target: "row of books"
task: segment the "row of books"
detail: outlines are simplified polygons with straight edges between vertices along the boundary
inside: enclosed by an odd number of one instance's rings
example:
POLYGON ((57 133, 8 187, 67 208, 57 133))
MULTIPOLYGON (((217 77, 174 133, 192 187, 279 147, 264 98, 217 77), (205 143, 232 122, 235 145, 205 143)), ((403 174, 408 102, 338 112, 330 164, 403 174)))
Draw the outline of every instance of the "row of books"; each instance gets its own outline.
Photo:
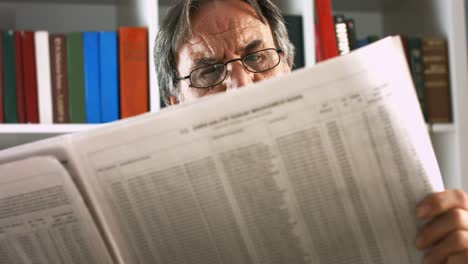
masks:
MULTIPOLYGON (((403 44, 407 55, 407 59, 421 107, 427 123, 447 123, 452 122, 448 58, 447 42, 445 38, 436 36, 424 36, 420 37, 410 36, 402 36, 403 44)), ((328 17, 327 22, 317 21, 316 34, 316 57, 318 62, 337 56, 346 54, 355 49, 362 47, 379 39, 381 37, 372 35, 365 38, 357 39, 356 26, 354 19, 341 15, 331 15, 331 6, 322 3, 322 6, 316 6, 318 15, 318 19, 328 17), (329 14, 321 14, 320 7, 324 7, 329 14), (332 21, 331 25, 328 23, 332 21)))
POLYGON ((146 28, 138 27, 122 27, 116 31, 94 32, 76 32, 53 34, 46 31, 15 31, 11 30, 0 32, 0 123, 40 123, 44 124, 61 123, 104 123, 140 114, 148 111, 148 32, 146 28))
POLYGON ((452 116, 449 69, 448 64, 448 51, 446 38, 440 37, 407 37, 403 36, 402 39, 405 49, 409 65, 420 104, 427 123, 448 123, 453 121, 452 116))

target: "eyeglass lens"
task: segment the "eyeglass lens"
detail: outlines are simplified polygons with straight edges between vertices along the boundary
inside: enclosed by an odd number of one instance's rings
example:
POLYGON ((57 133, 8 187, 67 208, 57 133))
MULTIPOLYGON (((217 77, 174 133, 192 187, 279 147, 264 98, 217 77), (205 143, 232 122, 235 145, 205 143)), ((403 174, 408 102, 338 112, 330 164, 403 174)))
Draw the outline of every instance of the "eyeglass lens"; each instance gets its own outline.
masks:
MULTIPOLYGON (((197 69, 191 72, 190 76, 191 86, 198 88, 205 88, 215 86, 223 82, 226 77, 227 73, 227 64, 237 60, 233 60, 224 64, 216 64, 203 67, 197 69)), ((246 56, 241 59, 243 65, 245 69, 249 71, 254 73, 258 73, 266 71, 272 69, 278 65, 280 60, 278 52, 276 49, 268 49, 255 52, 246 56)))

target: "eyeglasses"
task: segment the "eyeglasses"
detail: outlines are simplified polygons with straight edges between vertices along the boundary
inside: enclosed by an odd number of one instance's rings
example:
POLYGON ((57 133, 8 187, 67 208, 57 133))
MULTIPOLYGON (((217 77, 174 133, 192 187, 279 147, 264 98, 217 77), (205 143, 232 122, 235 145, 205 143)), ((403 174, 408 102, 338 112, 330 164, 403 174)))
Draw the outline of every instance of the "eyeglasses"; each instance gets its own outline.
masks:
POLYGON ((188 79, 190 80, 190 86, 196 88, 204 89, 212 87, 222 83, 226 79, 227 73, 227 64, 237 61, 241 61, 244 68, 248 71, 254 73, 260 73, 265 72, 274 68, 280 63, 280 55, 278 54, 284 51, 281 49, 269 48, 248 54, 240 58, 230 60, 224 63, 209 65, 192 70, 188 76, 177 78, 177 81, 188 79))

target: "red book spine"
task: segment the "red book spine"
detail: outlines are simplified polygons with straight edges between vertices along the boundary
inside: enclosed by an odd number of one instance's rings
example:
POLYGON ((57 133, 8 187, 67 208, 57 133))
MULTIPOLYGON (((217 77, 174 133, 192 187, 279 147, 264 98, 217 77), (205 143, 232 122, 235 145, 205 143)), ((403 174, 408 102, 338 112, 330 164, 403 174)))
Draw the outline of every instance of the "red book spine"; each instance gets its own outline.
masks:
POLYGON ((27 123, 39 123, 38 102, 37 88, 36 69, 35 53, 34 40, 34 32, 30 31, 23 31, 22 34, 23 66, 24 80, 25 102, 25 114, 27 123))
POLYGON ((323 57, 321 44, 319 35, 318 30, 318 25, 316 24, 314 25, 315 33, 315 47, 316 61, 317 63, 323 61, 323 57))
POLYGON ((324 60, 335 57, 339 55, 334 25, 334 21, 332 13, 331 3, 330 0, 315 0, 315 4, 317 17, 318 30, 322 51, 323 58, 324 60))
POLYGON ((119 61, 121 118, 129 117, 144 113, 149 110, 149 105, 148 101, 149 97, 148 86, 148 33, 146 28, 130 27, 119 28, 119 61))
POLYGON ((2 123, 4 122, 4 118, 3 96, 3 60, 2 56, 3 52, 2 43, 2 34, 0 34, 0 123, 2 123))
POLYGON ((21 32, 14 32, 14 49, 15 67, 16 89, 17 109, 18 123, 25 123, 25 114, 24 93, 23 70, 23 64, 22 43, 21 32))

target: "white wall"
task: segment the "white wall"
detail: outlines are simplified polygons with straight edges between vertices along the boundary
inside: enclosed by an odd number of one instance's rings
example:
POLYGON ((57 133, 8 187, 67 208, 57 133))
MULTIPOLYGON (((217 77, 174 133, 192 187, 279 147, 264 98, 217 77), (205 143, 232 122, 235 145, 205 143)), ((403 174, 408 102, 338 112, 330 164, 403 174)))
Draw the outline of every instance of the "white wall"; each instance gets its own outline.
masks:
POLYGON ((108 4, 69 4, 47 3, 28 3, 0 2, 0 24, 3 29, 46 30, 53 32, 86 31, 101 30, 115 30, 117 25, 116 18, 116 6, 108 4))

